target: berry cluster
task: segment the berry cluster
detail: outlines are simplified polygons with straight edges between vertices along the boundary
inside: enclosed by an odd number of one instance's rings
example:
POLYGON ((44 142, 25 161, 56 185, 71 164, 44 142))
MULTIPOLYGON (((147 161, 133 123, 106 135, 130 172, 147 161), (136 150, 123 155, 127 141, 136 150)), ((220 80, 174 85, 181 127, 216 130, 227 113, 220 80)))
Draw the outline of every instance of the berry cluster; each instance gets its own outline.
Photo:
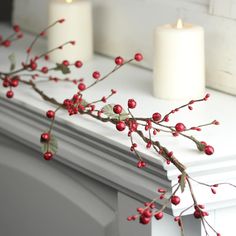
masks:
POLYGON ((12 98, 14 95, 13 88, 14 88, 18 87, 20 79, 20 77, 16 75, 11 77, 12 76, 7 76, 7 75, 3 78, 2 85, 4 88, 8 88, 7 92, 6 93, 6 97, 8 98, 12 98))
MULTIPOLYGON (((196 219, 200 219, 204 223, 210 224, 204 218, 209 215, 204 209, 205 207, 197 202, 196 196, 194 195, 192 181, 210 188, 212 194, 216 194, 216 188, 220 185, 229 183, 214 184, 210 185, 199 182, 191 178, 186 171, 186 167, 176 158, 175 153, 161 144, 161 133, 168 134, 173 138, 184 137, 192 141, 200 152, 210 155, 214 154, 214 148, 203 141, 197 140, 191 133, 201 131, 203 127, 211 125, 220 125, 216 119, 209 123, 192 127, 188 127, 186 123, 180 122, 171 124, 171 116, 177 112, 186 108, 192 112, 195 103, 203 102, 208 100, 210 96, 209 94, 198 100, 192 100, 187 103, 172 110, 166 114, 162 114, 158 111, 147 117, 134 117, 133 110, 138 108, 138 104, 135 99, 130 98, 125 106, 121 104, 106 104, 110 97, 116 94, 116 90, 112 89, 109 95, 101 97, 94 101, 88 101, 84 99, 84 92, 109 77, 123 66, 132 62, 140 62, 144 59, 141 53, 137 53, 129 60, 119 56, 114 59, 114 67, 109 73, 104 74, 97 70, 91 73, 92 83, 87 83, 82 79, 59 78, 50 75, 52 71, 59 71, 64 75, 70 73, 70 67, 82 68, 83 62, 79 60, 74 62, 70 62, 66 59, 50 68, 46 65, 39 67, 39 59, 48 60, 51 52, 61 49, 65 46, 70 45, 74 45, 76 41, 69 41, 55 48, 36 56, 31 55, 34 46, 38 39, 45 36, 48 29, 57 24, 61 24, 66 20, 60 19, 49 26, 38 34, 26 50, 26 59, 21 63, 21 67, 17 69, 12 61, 11 71, 7 73, 0 71, 0 78, 2 81, 2 86, 7 89, 6 94, 6 98, 12 98, 14 94, 13 90, 21 83, 29 86, 46 101, 57 107, 46 112, 46 116, 51 122, 49 129, 41 134, 40 139, 43 151, 43 158, 48 161, 52 159, 57 151, 57 142, 53 133, 53 129, 57 111, 63 109, 67 111, 70 116, 75 115, 86 115, 103 122, 109 123, 113 124, 118 132, 126 133, 131 143, 130 148, 131 153, 137 158, 137 168, 145 168, 149 162, 142 157, 139 151, 139 147, 136 140, 137 137, 142 140, 148 151, 150 149, 155 152, 168 164, 174 165, 181 173, 177 180, 176 188, 171 195, 165 189, 159 188, 157 192, 158 198, 144 204, 144 207, 137 209, 138 214, 130 216, 126 220, 131 221, 138 219, 141 224, 148 224, 153 216, 158 221, 164 217, 164 211, 168 204, 176 206, 181 203, 179 188, 182 193, 187 185, 191 193, 193 204, 187 208, 178 216, 174 218, 183 232, 182 214, 193 207, 194 212, 193 214, 196 219), (76 86, 77 92, 71 97, 65 99, 63 103, 58 102, 43 91, 38 88, 37 77, 41 77, 46 82, 50 81, 59 82, 71 82, 76 86), (156 199, 165 201, 160 209, 157 210, 156 199), (22 79, 28 76, 29 80, 22 79), (102 107, 98 106, 102 103, 102 107), (21 72, 25 73, 23 76, 21 72)), ((5 39, 0 35, 0 46, 9 47, 13 41, 23 36, 18 25, 14 25, 13 28, 14 33, 5 39)), ((221 236, 212 227, 211 228, 216 235, 221 236)), ((207 228, 205 230, 207 235, 207 228)))
MULTIPOLYGON (((170 203, 176 206, 176 205, 180 204, 180 197, 176 196, 177 195, 172 194, 163 205, 161 208, 162 209, 157 209, 157 206, 155 202, 158 199, 154 199, 152 202, 148 202, 144 203, 144 207, 141 207, 137 208, 137 215, 134 215, 127 217, 128 222, 129 221, 134 221, 138 218, 140 223, 145 225, 150 223, 153 216, 158 221, 164 218, 164 210, 167 206, 170 203)), ((159 199, 162 200, 164 199, 167 192, 165 189, 159 188, 158 191, 159 195, 160 193, 159 199)), ((174 220, 178 222, 181 227, 181 216, 179 216, 177 221, 177 217, 176 216, 174 220)), ((179 187, 179 185, 175 191, 176 193, 178 189, 179 187)))
POLYGON ((0 35, 0 47, 2 46, 7 48, 11 46, 13 42, 17 40, 22 38, 23 37, 23 33, 22 33, 19 25, 14 25, 12 26, 13 32, 13 33, 7 37, 5 38, 4 39, 2 35, 0 35))
MULTIPOLYGON (((115 122, 116 128, 119 132, 125 131, 126 128, 128 128, 128 135, 131 141, 131 145, 130 150, 135 153, 138 159, 137 167, 141 168, 146 166, 146 164, 138 153, 137 149, 138 145, 134 141, 133 137, 133 133, 139 133, 144 127, 143 131, 148 133, 148 138, 142 135, 141 135, 146 143, 146 148, 149 149, 153 147, 156 152, 166 159, 167 164, 174 163, 173 160, 175 160, 173 151, 168 151, 154 140, 154 138, 157 134, 162 132, 169 133, 175 137, 179 136, 183 136, 188 138, 192 140, 197 146, 199 150, 205 152, 205 154, 210 155, 214 154, 214 149, 211 145, 207 145, 206 142, 200 142, 191 136, 186 134, 186 132, 195 130, 199 131, 200 127, 208 125, 219 125, 219 122, 215 120, 208 124, 196 126, 194 130, 191 126, 191 128, 186 128, 185 124, 181 122, 174 125, 170 125, 162 124, 170 121, 169 116, 174 113, 179 111, 185 107, 189 107, 189 103, 173 110, 169 113, 163 116, 158 112, 153 113, 152 117, 144 118, 135 118, 130 110, 137 108, 137 102, 133 99, 129 99, 127 102, 127 108, 128 112, 126 118, 122 119, 124 113, 126 113, 125 109, 119 104, 115 104, 113 107, 114 114, 117 114, 117 118, 115 122)), ((207 101, 206 97, 209 98, 209 93, 204 98, 194 101, 190 101, 191 105, 196 102, 207 101)))

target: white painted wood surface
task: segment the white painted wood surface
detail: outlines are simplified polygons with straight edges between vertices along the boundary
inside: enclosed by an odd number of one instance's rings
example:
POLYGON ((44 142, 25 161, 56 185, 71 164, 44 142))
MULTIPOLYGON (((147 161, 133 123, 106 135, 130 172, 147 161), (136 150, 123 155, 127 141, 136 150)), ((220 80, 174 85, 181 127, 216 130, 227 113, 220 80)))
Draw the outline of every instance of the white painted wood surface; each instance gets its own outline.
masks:
POLYGON ((210 2, 210 6, 209 10, 210 14, 217 16, 220 16, 231 19, 236 19, 236 0, 223 0, 225 1, 219 0, 211 0, 210 2))
MULTIPOLYGON (((153 40, 154 30, 156 26, 168 23, 175 22, 177 18, 181 17, 187 22, 198 24, 204 27, 206 32, 206 70, 207 86, 236 95, 236 50, 234 45, 236 33, 236 22, 230 18, 235 17, 235 0, 174 0, 118 0, 106 0, 102 1, 98 0, 92 0, 94 6, 93 10, 94 14, 94 32, 95 50, 99 53, 110 56, 122 55, 127 56, 134 52, 139 51, 143 52, 146 59, 141 65, 152 70, 153 60, 153 40), (230 15, 227 19, 225 15, 229 11, 226 9, 230 9, 230 15)), ((48 0, 16 0, 14 7, 14 22, 18 22, 26 29, 32 32, 39 32, 47 23, 47 8, 48 0)))
POLYGON ((0 219, 0 235, 13 236, 48 236, 79 236, 118 236, 118 223, 116 218, 117 214, 116 204, 116 191, 69 169, 54 162, 46 163, 40 157, 38 152, 24 146, 12 139, 7 138, 2 132, 0 127, 0 152, 0 184, 1 188, 0 203, 1 210, 0 219))
MULTIPOLYGON (((116 132, 113 125, 105 125, 86 117, 70 117, 66 114, 59 112, 55 126, 55 134, 59 141, 60 148, 56 160, 60 163, 97 180, 106 185, 110 186, 128 197, 134 198, 141 201, 155 197, 157 187, 164 187, 171 191, 172 187, 175 183, 178 173, 173 166, 167 166, 153 152, 147 152, 145 148, 140 149, 141 155, 149 161, 148 167, 143 170, 135 168, 135 161, 129 151, 129 142, 125 134, 116 132)), ((217 119, 221 122, 221 126, 207 128, 196 134, 197 137, 203 139, 215 147, 216 152, 211 158, 197 153, 193 144, 187 140, 171 137, 164 135, 161 140, 164 145, 172 148, 178 158, 187 165, 189 174, 199 180, 211 183, 222 181, 236 183, 236 159, 235 140, 236 126, 235 97, 208 90, 213 95, 209 102, 197 105, 193 112, 184 111, 172 117, 171 122, 183 121, 189 126, 203 123, 217 119)), ((14 100, 5 99, 4 91, 1 91, 0 108, 0 131, 17 140, 21 145, 35 149, 39 152, 40 148, 39 137, 40 133, 48 127, 48 122, 44 117, 45 111, 53 107, 43 101, 35 93, 22 84, 16 91, 14 100)), ((98 98, 109 92, 111 88, 118 89, 118 94, 110 102, 118 101, 124 106, 129 98, 135 98, 138 104, 136 116, 149 116, 156 111, 165 113, 183 102, 169 102, 153 98, 151 91, 152 73, 147 70, 128 65, 104 83, 100 84, 85 95, 88 100, 98 98)), ((225 236, 233 236, 228 232, 232 232, 234 224, 228 224, 235 216, 236 196, 236 191, 228 187, 220 188, 217 195, 212 197, 211 192, 200 186, 196 186, 197 197, 201 203, 207 203, 207 211, 212 211, 219 220, 212 223, 218 226, 219 231, 225 231, 225 236), (221 211, 229 228, 224 229, 224 221, 219 224, 221 211)), ((104 74, 114 67, 113 61, 97 55, 93 60, 87 63, 81 71, 74 70, 71 76, 76 78, 81 77, 91 79, 91 71, 98 69, 104 74)), ((9 64, 6 60, 7 56, 13 51, 17 53, 17 58, 20 62, 25 56, 24 52, 32 36, 25 35, 25 41, 19 42, 9 49, 2 48, 0 61, 2 70, 9 70, 9 64)), ((60 101, 72 95, 76 90, 74 86, 67 84, 59 84, 55 87, 41 82, 40 88, 60 101)), ((183 203, 176 207, 169 206, 167 212, 171 215, 176 215, 191 204, 187 189, 184 195, 182 195, 183 203)), ((195 235, 204 235, 198 221, 193 220, 192 216, 188 216, 193 210, 186 212, 186 225, 189 230, 194 229, 195 235)), ((41 40, 36 48, 36 52, 46 49, 46 42, 41 40)), ((155 220, 149 229, 151 233, 158 232, 158 224, 155 220)), ((175 234, 171 231, 168 235, 163 232, 163 236, 178 236, 178 232, 174 230, 175 234)), ((8 28, 1 25, 1 32, 9 32, 8 28)), ((129 210, 131 214, 134 210, 132 206, 129 210)), ((4 153, 9 152, 4 147, 4 153)), ((125 208, 120 201, 120 207, 125 208)), ((23 169, 27 172, 27 166, 23 169)))

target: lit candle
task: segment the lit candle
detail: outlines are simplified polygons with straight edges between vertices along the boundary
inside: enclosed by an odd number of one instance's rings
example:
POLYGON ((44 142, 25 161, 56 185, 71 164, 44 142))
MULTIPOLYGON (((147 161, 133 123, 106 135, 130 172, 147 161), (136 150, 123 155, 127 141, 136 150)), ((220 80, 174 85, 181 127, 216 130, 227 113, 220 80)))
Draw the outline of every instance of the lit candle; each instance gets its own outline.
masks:
POLYGON ((73 46, 68 45, 63 48, 63 50, 57 50, 49 55, 52 61, 59 62, 66 59, 72 62, 79 59, 84 61, 88 60, 92 57, 93 53, 93 43, 92 20, 92 10, 91 3, 86 0, 52 0, 49 5, 49 24, 50 24, 60 19, 65 19, 65 23, 57 25, 50 29, 48 36, 48 49, 55 48, 64 43, 68 41, 75 41, 75 45, 73 46))
POLYGON ((155 38, 154 73, 153 86, 154 96, 164 99, 174 100, 198 98, 202 97, 205 91, 205 64, 204 41, 204 31, 202 27, 186 23, 185 24, 180 18, 175 25, 168 24, 157 28, 155 34, 155 38))

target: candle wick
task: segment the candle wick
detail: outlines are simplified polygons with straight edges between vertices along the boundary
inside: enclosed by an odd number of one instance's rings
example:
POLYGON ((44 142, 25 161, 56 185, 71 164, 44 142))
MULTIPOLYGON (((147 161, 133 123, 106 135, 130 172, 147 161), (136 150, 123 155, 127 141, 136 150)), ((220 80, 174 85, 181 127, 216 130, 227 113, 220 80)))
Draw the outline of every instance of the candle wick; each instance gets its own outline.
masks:
POLYGON ((178 29, 182 29, 183 27, 183 23, 182 19, 178 19, 177 23, 176 24, 176 28, 178 29))

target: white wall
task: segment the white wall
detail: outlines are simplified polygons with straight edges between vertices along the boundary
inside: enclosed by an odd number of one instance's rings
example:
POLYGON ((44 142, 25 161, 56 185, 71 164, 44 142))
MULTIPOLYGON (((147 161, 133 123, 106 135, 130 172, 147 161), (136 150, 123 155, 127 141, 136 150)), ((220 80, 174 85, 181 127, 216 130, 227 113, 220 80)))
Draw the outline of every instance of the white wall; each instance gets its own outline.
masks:
MULTIPOLYGON (((236 78, 234 78, 236 74, 236 48, 234 44, 236 35, 236 22, 230 18, 234 18, 234 12, 231 12, 227 19, 227 9, 233 6, 236 0, 228 0, 224 1, 224 10, 219 10, 223 0, 127 0, 91 0, 94 4, 94 13, 95 51, 110 56, 122 55, 129 58, 135 51, 141 51, 145 57, 145 61, 142 65, 148 68, 152 68, 153 46, 153 32, 156 26, 170 22, 175 22, 178 17, 182 17, 186 21, 204 26, 206 31, 206 52, 207 74, 207 82, 208 86, 236 95, 236 78)), ((47 18, 46 16, 48 0, 15 0, 14 21, 20 23, 26 29, 33 32, 38 31, 47 24, 47 18)))

